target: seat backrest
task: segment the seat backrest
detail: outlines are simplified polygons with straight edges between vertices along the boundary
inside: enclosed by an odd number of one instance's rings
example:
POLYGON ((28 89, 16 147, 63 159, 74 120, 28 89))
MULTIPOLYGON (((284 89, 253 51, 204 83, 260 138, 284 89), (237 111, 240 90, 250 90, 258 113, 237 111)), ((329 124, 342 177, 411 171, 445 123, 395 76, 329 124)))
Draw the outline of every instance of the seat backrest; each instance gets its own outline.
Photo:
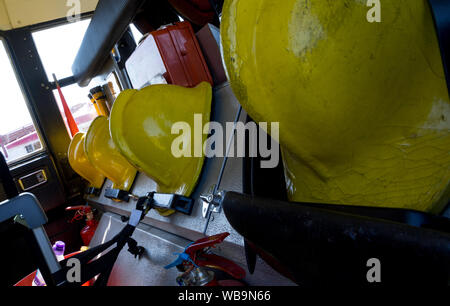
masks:
MULTIPOLYGON (((29 230, 21 225, 17 224, 11 219, 4 222, 0 222, 0 245, 5 246, 5 251, 0 253, 0 267, 2 271, 2 276, 0 280, 0 286, 4 287, 12 285, 17 282, 23 277, 37 269, 37 261, 30 255, 29 242, 26 236, 29 230)), ((5 159, 0 151, 0 203, 8 199, 14 198, 19 195, 17 188, 11 175, 5 159)))
POLYGON ((13 198, 17 196, 19 194, 16 186, 12 177, 8 166, 4 157, 2 153, 0 151, 0 201, 13 198))
POLYGON ((124 34, 140 8, 144 4, 145 0, 100 0, 90 24, 85 35, 72 68, 73 73, 79 85, 83 87, 88 85, 92 78, 94 78, 108 58, 110 53, 114 46, 124 34))
POLYGON ((383 218, 390 215, 389 209, 375 210, 375 216, 362 214, 372 213, 371 209, 336 207, 309 203, 295 203, 252 197, 232 192, 227 192, 222 203, 224 212, 232 227, 252 244, 256 252, 278 271, 300 284, 306 285, 343 283, 359 285, 367 281, 363 278, 367 274, 366 263, 370 258, 380 259, 383 263, 383 284, 422 283, 426 282, 447 285, 450 279, 450 220, 445 218, 429 217, 421 213, 415 213, 408 211, 395 211, 395 217, 383 218), (411 216, 415 219, 429 220, 424 224, 421 222, 405 223, 411 216))

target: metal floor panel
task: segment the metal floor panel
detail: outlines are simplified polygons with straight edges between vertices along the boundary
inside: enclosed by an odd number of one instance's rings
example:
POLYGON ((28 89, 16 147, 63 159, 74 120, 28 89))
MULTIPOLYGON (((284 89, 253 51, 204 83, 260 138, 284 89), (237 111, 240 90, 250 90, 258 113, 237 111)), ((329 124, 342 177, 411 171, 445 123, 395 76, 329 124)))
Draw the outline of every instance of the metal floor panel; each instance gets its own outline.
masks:
MULTIPOLYGON (((141 224, 136 230, 133 237, 138 243, 146 249, 145 255, 140 259, 136 259, 128 252, 126 246, 122 251, 117 260, 110 278, 108 286, 169 286, 176 285, 177 270, 166 270, 162 268, 170 262, 170 258, 167 258, 167 254, 171 254, 175 252, 183 252, 183 245, 187 242, 175 236, 168 238, 164 237, 155 229, 141 224)), ((99 245, 111 239, 122 230, 125 225, 117 215, 107 213, 103 215, 95 235, 91 243, 92 247, 99 245)))
MULTIPOLYGON (((115 265, 109 281, 109 286, 177 286, 175 278, 180 274, 176 269, 166 270, 163 267, 172 262, 176 257, 172 254, 183 252, 185 248, 191 241, 153 227, 141 223, 136 230, 133 237, 138 243, 146 249, 145 255, 140 259, 136 259, 128 252, 126 247, 121 253, 115 265)), ((121 231, 125 225, 117 214, 110 213, 105 213, 102 217, 95 235, 91 243, 91 248, 108 241, 121 231)), ((294 286, 292 282, 279 275, 263 262, 259 261, 257 267, 257 272, 253 275, 248 275, 245 280, 249 285, 260 286, 294 286)), ((240 265, 245 268, 245 258, 242 247, 238 252, 227 245, 222 245, 213 252, 236 261, 240 265)))

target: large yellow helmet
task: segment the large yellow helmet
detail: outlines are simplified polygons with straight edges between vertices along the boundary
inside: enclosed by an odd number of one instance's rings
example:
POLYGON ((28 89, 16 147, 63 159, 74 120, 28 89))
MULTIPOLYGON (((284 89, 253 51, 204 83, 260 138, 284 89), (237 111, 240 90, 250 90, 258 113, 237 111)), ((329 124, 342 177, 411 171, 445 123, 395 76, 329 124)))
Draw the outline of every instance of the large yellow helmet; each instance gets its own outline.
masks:
MULTIPOLYGON (((194 128, 194 116, 198 116, 205 125, 210 121, 212 94, 212 89, 210 84, 203 82, 195 88, 188 88, 172 85, 152 85, 139 90, 127 90, 121 93, 114 105, 111 113, 110 126, 112 138, 115 144, 122 154, 136 167, 156 182, 158 187, 158 192, 179 194, 186 196, 190 196, 196 185, 200 175, 204 161, 203 148, 207 135, 203 134, 198 144, 201 152, 201 156, 184 157, 178 158, 173 154, 172 149, 175 139, 181 136, 171 133, 175 123, 183 122, 194 128)), ((195 142, 193 133, 185 139, 185 145, 191 147, 195 142)))
POLYGON ((91 163, 95 166, 97 170, 113 182, 113 188, 126 191, 130 191, 137 174, 137 170, 121 155, 115 146, 111 138, 109 128, 109 120, 103 116, 98 116, 92 123, 86 135, 85 146, 86 153, 91 163))
POLYGON ((369 23, 367 1, 357 0, 339 1, 317 0, 226 0, 223 10, 222 29, 223 54, 232 87, 241 104, 257 122, 280 122, 280 135, 286 169, 289 196, 292 201, 298 201, 407 208, 432 212, 438 212, 448 202, 450 174, 450 104, 439 47, 431 13, 426 0, 381 0, 381 22, 369 23))
POLYGON ((74 136, 69 147, 68 157, 69 163, 74 171, 89 182, 94 189, 101 189, 105 180, 105 176, 104 176, 92 165, 87 156, 85 150, 84 146, 85 142, 85 133, 79 133, 74 136))

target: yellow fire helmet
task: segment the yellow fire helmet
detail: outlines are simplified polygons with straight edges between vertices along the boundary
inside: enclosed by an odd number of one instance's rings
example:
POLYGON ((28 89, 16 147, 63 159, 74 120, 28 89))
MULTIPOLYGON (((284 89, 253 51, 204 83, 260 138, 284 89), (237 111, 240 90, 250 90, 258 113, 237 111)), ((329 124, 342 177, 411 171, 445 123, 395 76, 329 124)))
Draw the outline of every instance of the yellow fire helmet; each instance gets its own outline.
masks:
POLYGON ((97 189, 101 189, 105 180, 105 176, 104 176, 92 165, 87 156, 85 150, 84 146, 85 140, 85 133, 77 133, 72 140, 71 144, 70 144, 68 153, 69 163, 74 171, 89 182, 91 186, 97 189))
POLYGON ((204 162, 203 145, 208 135, 195 136, 193 130, 196 124, 200 125, 208 123, 210 119, 212 96, 212 89, 210 84, 203 82, 195 88, 188 88, 172 85, 152 85, 139 90, 127 90, 121 93, 114 104, 111 114, 110 123, 111 134, 115 144, 123 155, 136 167, 156 182, 158 192, 190 196, 198 181, 204 162), (183 134, 181 130, 172 131, 178 125, 192 131, 183 134), (174 146, 176 150, 182 149, 185 154, 181 155, 174 151, 174 146))
POLYGON ((109 120, 103 116, 98 116, 92 123, 86 135, 85 146, 86 153, 91 163, 95 166, 97 170, 113 182, 113 188, 126 191, 130 191, 137 174, 137 170, 120 154, 111 138, 109 128, 109 120))
POLYGON ((367 1, 289 0, 226 0, 223 11, 222 30, 223 55, 232 87, 241 104, 256 122, 279 122, 288 191, 290 201, 403 208, 431 212, 440 212, 448 200, 450 175, 450 102, 436 33, 430 8, 425 0, 393 0, 381 1, 381 10, 367 6, 367 1))

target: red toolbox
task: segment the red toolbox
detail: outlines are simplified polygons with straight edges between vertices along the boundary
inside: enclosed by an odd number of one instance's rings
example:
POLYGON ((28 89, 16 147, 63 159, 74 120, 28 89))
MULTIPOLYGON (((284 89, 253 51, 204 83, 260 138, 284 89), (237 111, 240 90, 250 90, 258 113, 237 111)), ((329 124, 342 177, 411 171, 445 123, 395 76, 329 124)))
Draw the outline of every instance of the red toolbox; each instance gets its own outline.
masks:
POLYGON ((194 87, 205 81, 214 86, 212 78, 198 42, 190 22, 181 22, 151 33, 154 38, 166 68, 167 73, 164 75, 168 83, 186 87, 194 87))

